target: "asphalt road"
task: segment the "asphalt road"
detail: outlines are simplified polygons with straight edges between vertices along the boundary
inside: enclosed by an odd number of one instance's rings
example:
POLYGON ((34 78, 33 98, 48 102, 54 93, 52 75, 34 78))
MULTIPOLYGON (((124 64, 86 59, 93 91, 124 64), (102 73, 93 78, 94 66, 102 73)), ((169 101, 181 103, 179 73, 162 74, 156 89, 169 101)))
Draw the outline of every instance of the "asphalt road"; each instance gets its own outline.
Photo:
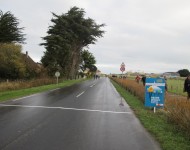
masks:
POLYGON ((146 131, 139 122, 127 104, 123 101, 124 106, 119 105, 121 101, 120 95, 118 94, 108 78, 100 78, 102 79, 88 81, 68 87, 34 95, 20 99, 13 100, 5 103, 0 103, 0 149, 7 150, 160 150, 159 145, 154 140, 146 131))

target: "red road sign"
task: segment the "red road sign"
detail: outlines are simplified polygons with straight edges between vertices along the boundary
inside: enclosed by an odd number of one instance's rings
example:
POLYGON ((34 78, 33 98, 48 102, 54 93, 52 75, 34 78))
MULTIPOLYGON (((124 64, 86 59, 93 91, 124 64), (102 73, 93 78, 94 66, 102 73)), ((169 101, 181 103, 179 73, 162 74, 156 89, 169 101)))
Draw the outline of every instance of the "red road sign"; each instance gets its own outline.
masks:
POLYGON ((125 65, 126 64, 122 63, 120 69, 123 73, 125 70, 125 65))
POLYGON ((126 68, 122 67, 119 69, 123 72, 126 70, 124 69, 126 68))

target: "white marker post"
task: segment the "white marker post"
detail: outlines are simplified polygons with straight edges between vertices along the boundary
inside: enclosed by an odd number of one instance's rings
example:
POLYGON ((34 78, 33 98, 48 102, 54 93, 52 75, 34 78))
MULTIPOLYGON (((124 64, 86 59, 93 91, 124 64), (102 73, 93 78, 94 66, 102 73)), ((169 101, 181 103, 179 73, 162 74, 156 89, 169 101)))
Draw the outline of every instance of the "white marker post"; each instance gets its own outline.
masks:
POLYGON ((56 70, 55 75, 57 79, 57 85, 58 83, 58 79, 60 75, 60 73, 61 72, 57 71, 56 70))
POLYGON ((156 113, 156 107, 154 107, 154 113, 156 113))

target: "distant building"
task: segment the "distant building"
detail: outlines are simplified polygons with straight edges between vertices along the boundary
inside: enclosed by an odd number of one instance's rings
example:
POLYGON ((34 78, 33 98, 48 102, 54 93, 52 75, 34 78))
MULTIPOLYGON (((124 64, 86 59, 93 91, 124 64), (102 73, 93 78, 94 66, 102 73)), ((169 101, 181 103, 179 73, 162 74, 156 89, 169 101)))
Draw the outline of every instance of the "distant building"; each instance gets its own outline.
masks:
POLYGON ((45 73, 43 65, 40 63, 33 62, 35 61, 28 55, 28 51, 26 51, 25 55, 23 52, 22 57, 22 58, 25 64, 27 69, 27 74, 28 72, 27 76, 29 77, 44 76, 44 72, 45 73))
POLYGON ((96 75, 100 76, 101 75, 101 71, 99 70, 97 70, 96 73, 96 75))
POLYGON ((25 55, 23 52, 22 57, 27 67, 31 70, 35 70, 39 68, 39 65, 35 62, 33 60, 28 54, 28 51, 26 51, 25 55))
POLYGON ((166 76, 168 78, 176 78, 180 77, 180 74, 177 72, 166 72, 162 74, 164 75, 162 76, 166 76))

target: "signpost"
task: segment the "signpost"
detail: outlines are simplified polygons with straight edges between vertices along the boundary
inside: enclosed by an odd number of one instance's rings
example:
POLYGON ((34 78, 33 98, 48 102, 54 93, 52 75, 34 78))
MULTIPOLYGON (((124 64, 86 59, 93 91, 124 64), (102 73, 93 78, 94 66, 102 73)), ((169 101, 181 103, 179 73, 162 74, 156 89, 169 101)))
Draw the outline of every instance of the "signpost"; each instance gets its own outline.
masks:
MULTIPOLYGON (((120 70, 122 73, 122 86, 123 84, 123 73, 125 70, 125 65, 123 61, 122 64, 120 66, 120 70)), ((122 98, 121 96, 121 101, 120 105, 123 106, 125 105, 122 103, 122 98)))
POLYGON ((122 73, 123 76, 123 72, 125 71, 125 65, 122 61, 121 67, 120 65, 120 70, 122 73))
POLYGON ((161 78, 146 78, 145 89, 145 106, 150 107, 154 107, 154 114, 156 110, 156 108, 162 108, 164 106, 165 90, 165 80, 161 78))
POLYGON ((57 79, 57 85, 58 83, 58 79, 60 75, 60 73, 61 72, 57 71, 56 70, 55 75, 57 79))

